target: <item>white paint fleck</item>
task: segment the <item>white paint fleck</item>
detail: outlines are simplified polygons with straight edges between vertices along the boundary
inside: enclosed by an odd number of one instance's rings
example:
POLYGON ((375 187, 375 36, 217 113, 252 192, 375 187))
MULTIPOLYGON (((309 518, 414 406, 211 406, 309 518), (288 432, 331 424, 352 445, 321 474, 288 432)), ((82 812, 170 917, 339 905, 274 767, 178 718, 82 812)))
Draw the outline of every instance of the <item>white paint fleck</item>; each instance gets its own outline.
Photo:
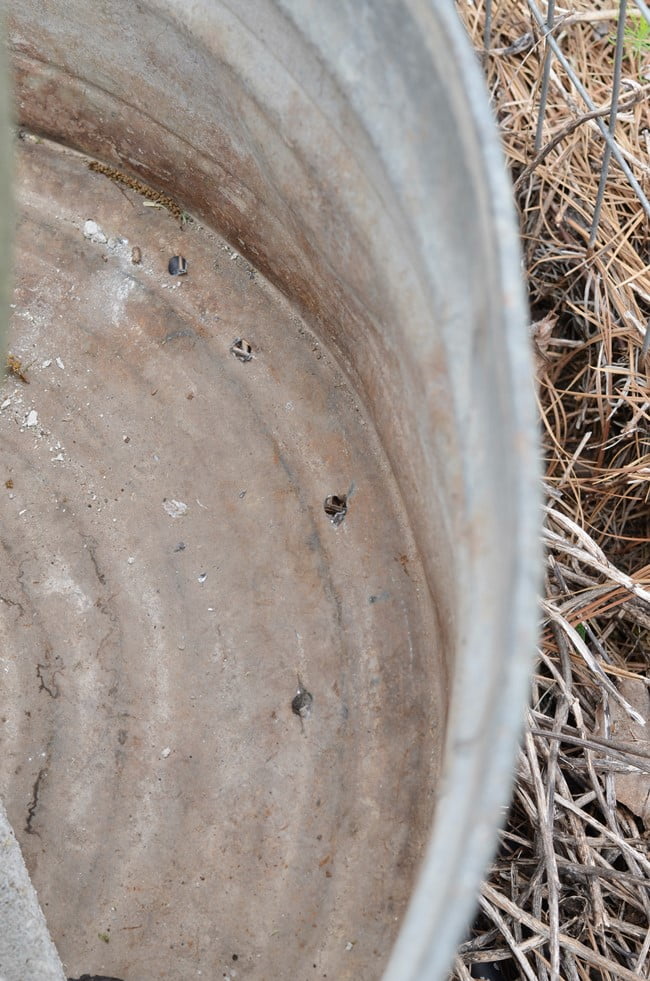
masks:
POLYGON ((51 462, 64 462, 64 457, 63 453, 59 453, 58 455, 52 458, 51 457, 51 462))
POLYGON ((0 406, 0 409, 3 410, 7 408, 11 403, 11 398, 8 398, 4 400, 0 406))
POLYGON ((38 425, 38 414, 36 410, 32 409, 28 414, 26 420, 26 427, 34 427, 38 425))
POLYGON ((56 357, 56 363, 58 367, 62 370, 66 370, 63 362, 60 357, 56 357))
POLYGON ((163 508, 170 517, 175 518, 185 516, 189 511, 188 505, 181 501, 173 500, 167 500, 163 502, 163 508))
POLYGON ((96 244, 103 244, 107 242, 107 237, 99 225, 93 220, 89 219, 84 223, 83 233, 84 237, 96 244))
POLYGON ((42 368, 46 368, 50 367, 52 363, 52 359, 46 359, 42 364, 42 368))
POLYGON ((163 759, 167 759, 169 757, 171 753, 171 747, 167 747, 162 750, 160 755, 163 759))

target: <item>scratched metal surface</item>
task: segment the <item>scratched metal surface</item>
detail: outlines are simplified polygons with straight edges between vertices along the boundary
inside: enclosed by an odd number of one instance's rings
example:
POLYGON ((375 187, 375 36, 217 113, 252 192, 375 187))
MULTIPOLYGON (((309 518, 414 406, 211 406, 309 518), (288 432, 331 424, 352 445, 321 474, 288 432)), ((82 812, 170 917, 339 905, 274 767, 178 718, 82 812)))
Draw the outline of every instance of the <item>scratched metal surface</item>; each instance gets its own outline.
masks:
POLYGON ((328 352, 278 294, 217 236, 196 224, 185 226, 88 168, 82 157, 28 137, 17 141, 17 255, 9 346, 29 383, 10 375, 1 387, 2 493, 0 586, 3 754, 0 763, 0 789, 68 974, 101 973, 139 981, 196 977, 369 978, 378 976, 396 934, 431 821, 436 755, 445 714, 444 670, 435 656, 437 637, 424 575, 391 473, 361 404, 328 352), (324 511, 325 497, 351 489, 345 519, 335 526, 324 511), (291 712, 299 675, 314 699, 305 720, 291 712), (248 339, 255 357, 243 364, 229 350, 239 336, 248 339), (188 275, 173 278, 166 269, 173 254, 187 258, 188 275))

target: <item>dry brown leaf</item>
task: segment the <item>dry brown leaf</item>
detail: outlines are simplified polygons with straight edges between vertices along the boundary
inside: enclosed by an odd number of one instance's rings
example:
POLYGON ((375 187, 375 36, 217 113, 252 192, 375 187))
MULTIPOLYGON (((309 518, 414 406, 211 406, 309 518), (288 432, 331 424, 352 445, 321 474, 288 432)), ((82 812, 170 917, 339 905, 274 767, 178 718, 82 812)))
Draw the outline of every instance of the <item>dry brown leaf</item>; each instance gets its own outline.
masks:
MULTIPOLYGON (((646 721, 645 727, 632 720, 621 705, 614 701, 610 702, 611 738, 618 743, 628 744, 632 750, 650 751, 650 694, 644 682, 639 679, 620 678, 618 685, 621 694, 646 721)), ((618 773, 613 776, 617 801, 643 820, 646 828, 650 828, 650 774, 637 771, 629 773, 618 773)), ((598 735, 605 736, 604 726, 600 723, 598 735)))
POLYGON ((548 362, 547 356, 550 338, 551 338, 558 319, 557 314, 549 313, 541 319, 532 323, 531 328, 531 337, 533 341, 536 358, 536 366, 538 371, 542 370, 548 362))
MULTIPOLYGON (((650 346, 643 347, 650 301, 649 225, 638 198, 618 162, 611 162, 592 249, 588 247, 605 147, 598 125, 609 125, 615 70, 615 34, 620 4, 575 0, 556 8, 554 36, 591 98, 587 105, 555 55, 547 62, 542 22, 551 5, 537 0, 455 0, 483 66, 514 186, 532 318, 530 333, 536 364, 548 509, 543 539, 547 557, 544 610, 548 617, 532 691, 532 742, 527 739, 500 852, 489 874, 487 900, 457 958, 455 980, 466 981, 488 959, 503 964, 504 976, 561 979, 650 977, 650 936, 647 930, 648 892, 647 836, 650 825, 650 778, 638 772, 650 754, 650 706, 646 689, 650 590, 647 567, 650 535, 650 346), (610 722, 601 744, 592 739, 604 703, 610 722), (540 99, 545 66, 550 84, 539 130, 540 99)), ((639 10, 629 2, 615 139, 648 195, 648 105, 646 56, 630 41, 642 22, 639 10)))

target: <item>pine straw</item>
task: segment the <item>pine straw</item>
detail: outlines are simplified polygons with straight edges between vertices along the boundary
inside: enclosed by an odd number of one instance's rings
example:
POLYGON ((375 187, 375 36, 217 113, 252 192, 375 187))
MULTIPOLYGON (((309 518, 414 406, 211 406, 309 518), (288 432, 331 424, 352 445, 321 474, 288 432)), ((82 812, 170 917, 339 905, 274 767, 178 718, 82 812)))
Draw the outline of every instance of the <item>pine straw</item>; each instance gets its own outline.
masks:
MULTIPOLYGON (((546 573, 541 642, 526 735, 520 751, 515 791, 499 854, 482 889, 479 914, 468 940, 459 948, 454 976, 465 981, 487 962, 499 962, 503 978, 606 981, 650 977, 650 796, 645 811, 621 792, 621 773, 634 774, 641 794, 650 793, 650 736, 638 723, 648 718, 650 606, 650 361, 642 351, 650 310, 650 243, 648 221, 622 170, 612 161, 594 249, 587 248, 605 145, 596 124, 556 59, 552 61, 541 154, 534 145, 545 46, 526 0, 493 0, 490 54, 483 55, 484 0, 457 0, 457 7, 483 63, 515 188, 532 311, 532 336, 536 349, 547 497, 544 534, 546 573)), ((617 4, 610 0, 564 0, 556 9, 555 37, 609 125, 617 4)), ((650 58, 627 47, 616 139, 646 195, 650 196, 650 146, 648 105, 650 58)))

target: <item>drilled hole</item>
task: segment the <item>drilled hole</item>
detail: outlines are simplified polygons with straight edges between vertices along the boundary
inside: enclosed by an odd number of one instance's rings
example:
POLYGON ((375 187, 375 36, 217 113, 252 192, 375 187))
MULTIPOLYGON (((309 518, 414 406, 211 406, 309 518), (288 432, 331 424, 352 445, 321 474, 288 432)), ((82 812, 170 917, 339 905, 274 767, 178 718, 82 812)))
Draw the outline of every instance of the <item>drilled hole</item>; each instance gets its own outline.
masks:
POLYGON ((341 524, 347 513, 348 507, 347 503, 348 497, 347 493, 342 495, 330 495, 325 499, 324 506, 324 510, 330 519, 333 525, 337 526, 341 524))
POLYGON ((249 362, 253 357, 251 344, 243 338, 237 338, 234 342, 230 349, 231 353, 240 361, 243 363, 249 362))
POLYGON ((298 715, 302 720, 306 718, 310 715, 313 703, 313 695, 305 689, 299 677, 297 691, 291 703, 291 707, 294 714, 298 715))
POLYGON ((170 275, 175 276, 179 276, 187 274, 188 268, 187 260, 182 256, 176 255, 171 257, 168 264, 168 270, 170 275))

